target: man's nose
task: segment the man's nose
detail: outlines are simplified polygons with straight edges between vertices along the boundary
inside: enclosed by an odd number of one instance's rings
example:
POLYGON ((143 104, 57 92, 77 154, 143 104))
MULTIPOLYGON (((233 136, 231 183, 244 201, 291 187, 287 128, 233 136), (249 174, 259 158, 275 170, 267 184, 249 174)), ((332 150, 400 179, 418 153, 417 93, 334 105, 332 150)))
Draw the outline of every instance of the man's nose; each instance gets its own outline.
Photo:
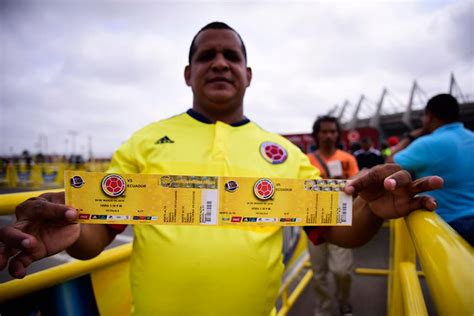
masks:
POLYGON ((224 54, 217 54, 214 59, 212 65, 212 69, 216 71, 225 71, 229 69, 229 66, 227 61, 223 55, 224 54))

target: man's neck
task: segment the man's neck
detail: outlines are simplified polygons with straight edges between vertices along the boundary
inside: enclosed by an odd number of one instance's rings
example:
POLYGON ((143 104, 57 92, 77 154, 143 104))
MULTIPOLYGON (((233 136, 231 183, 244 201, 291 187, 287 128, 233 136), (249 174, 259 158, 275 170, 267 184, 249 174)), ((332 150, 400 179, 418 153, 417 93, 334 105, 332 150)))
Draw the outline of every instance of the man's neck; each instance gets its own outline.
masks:
POLYGON ((193 105, 192 109, 196 112, 202 115, 208 119, 213 123, 220 121, 230 125, 241 121, 245 119, 243 112, 243 106, 234 107, 230 107, 232 109, 227 111, 221 109, 230 108, 227 106, 222 106, 216 105, 212 107, 204 107, 194 104, 193 105), (213 110, 214 107, 217 110, 213 110))
POLYGON ((337 149, 336 147, 321 147, 318 149, 321 154, 326 157, 329 157, 333 155, 337 149))
POLYGON ((448 124, 454 123, 456 122, 452 121, 448 122, 437 119, 433 120, 429 130, 429 133, 431 133, 438 129, 439 128, 444 126, 448 124))

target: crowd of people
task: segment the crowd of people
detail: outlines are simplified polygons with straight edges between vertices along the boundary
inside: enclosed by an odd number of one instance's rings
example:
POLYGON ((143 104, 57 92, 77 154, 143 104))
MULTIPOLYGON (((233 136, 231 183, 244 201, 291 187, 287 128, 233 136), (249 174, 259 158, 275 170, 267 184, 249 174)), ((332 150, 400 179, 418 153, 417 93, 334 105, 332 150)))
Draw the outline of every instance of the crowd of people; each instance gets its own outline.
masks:
MULTIPOLYGON (((434 97, 427 105, 423 130, 408 135, 410 142, 391 145, 387 157, 402 165, 384 164, 382 153, 374 148, 371 139, 363 139, 360 150, 350 154, 338 149, 341 133, 339 122, 330 116, 318 118, 313 127, 313 136, 317 145, 316 150, 306 155, 297 147, 281 136, 265 131, 244 115, 244 95, 252 80, 252 70, 247 64, 247 53, 243 40, 235 30, 222 22, 213 22, 199 30, 190 44, 188 65, 184 68, 184 80, 193 92, 192 106, 188 111, 145 127, 132 135, 114 154, 108 172, 119 173, 152 173, 316 179, 322 177, 349 179, 343 191, 354 196, 352 226, 303 227, 310 241, 309 249, 315 276, 317 315, 330 314, 331 295, 326 285, 327 272, 335 273, 340 314, 352 314, 350 295, 352 260, 350 248, 363 245, 375 235, 385 219, 402 217, 417 209, 437 210, 456 229, 472 244, 473 203, 474 197, 472 174, 473 133, 464 129, 455 116, 443 117, 430 104, 440 102, 450 108, 446 98, 434 97), (261 147, 270 142, 286 154, 277 161, 265 156, 261 147), (423 166, 421 157, 437 157, 423 166), (157 142, 165 137, 174 142, 157 142), (442 143, 443 149, 437 149, 437 142, 442 143), (465 201, 460 210, 459 200, 465 201), (414 180, 407 169, 415 174, 414 180)), ((276 315, 275 306, 283 270, 281 248, 282 236, 280 227, 225 227, 135 225, 130 274, 133 311, 135 315, 276 315)), ((64 250, 77 259, 95 258, 126 227, 122 225, 88 225, 76 223, 77 211, 64 204, 64 193, 50 193, 26 201, 16 208, 17 222, 0 229, 0 269, 8 268, 14 278, 24 278, 31 263, 64 250)))
MULTIPOLYGON (((459 120, 459 104, 453 96, 448 94, 439 94, 430 99, 425 107, 421 128, 405 134, 401 141, 395 136, 388 137, 383 143, 387 145, 381 151, 373 147, 373 140, 367 136, 363 137, 360 143, 352 144, 351 148, 360 148, 348 153, 340 149, 341 128, 336 118, 328 116, 318 117, 313 126, 313 137, 317 148, 308 155, 311 163, 319 169, 322 177, 347 179, 356 176, 358 172, 366 172, 376 166, 386 163, 396 163, 411 173, 415 179, 433 175, 440 175, 444 180, 444 188, 426 193, 436 198, 437 208, 436 212, 463 238, 474 247, 474 164, 473 158, 474 148, 474 133, 466 129, 459 120)), ((337 301, 342 314, 349 314, 352 310, 349 298, 353 260, 349 249, 340 248, 334 245, 326 243, 318 246, 308 245, 314 274, 316 308, 315 315, 331 315, 333 301, 337 301), (330 293, 327 278, 332 273, 335 279, 336 293, 330 293)))

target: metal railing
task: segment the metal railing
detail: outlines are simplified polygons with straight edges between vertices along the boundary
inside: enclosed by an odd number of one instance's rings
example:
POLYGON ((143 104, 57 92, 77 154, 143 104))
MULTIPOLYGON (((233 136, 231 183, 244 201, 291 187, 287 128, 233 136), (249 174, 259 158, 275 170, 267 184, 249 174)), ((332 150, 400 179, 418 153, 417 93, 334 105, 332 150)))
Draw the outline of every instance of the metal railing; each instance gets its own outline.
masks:
MULTIPOLYGON (((418 278, 421 273, 416 271, 416 255, 418 255, 427 284, 439 315, 474 315, 474 249, 435 213, 420 210, 411 213, 407 218, 390 221, 391 236, 390 270, 357 268, 358 273, 383 275, 388 274, 389 278, 387 315, 428 315, 418 278)), ((105 251, 96 258, 86 261, 76 261, 33 274, 21 280, 15 280, 0 284, 0 303, 92 272, 98 269, 109 267, 119 261, 128 260, 131 254, 131 244, 105 251)), ((295 266, 293 271, 283 283, 280 292, 282 304, 278 316, 285 316, 312 278, 312 272, 309 268, 307 256, 295 266), (302 272, 306 272, 291 293, 289 291, 290 285, 302 272)), ((16 204, 32 196, 37 196, 41 191, 0 195, 0 214, 4 215, 12 212, 16 204)))
POLYGON ((42 194, 46 193, 57 192, 64 192, 64 189, 56 189, 52 190, 32 191, 25 192, 5 194, 0 194, 0 215, 6 215, 13 214, 15 210, 16 206, 28 199, 33 197, 37 197, 42 194))
POLYGON ((421 210, 413 212, 404 219, 391 220, 391 244, 392 252, 390 265, 387 314, 391 316, 408 315, 428 315, 416 270, 416 259, 417 255, 427 283, 429 291, 439 315, 474 315, 474 257, 473 248, 463 239, 445 222, 435 213, 421 210))
POLYGON ((279 296, 281 299, 281 306, 278 311, 277 316, 285 316, 290 310, 302 293, 308 284, 311 282, 313 274, 312 270, 310 268, 311 266, 308 252, 305 252, 294 266, 290 272, 283 281, 279 291, 279 296), (296 280, 297 284, 291 292, 290 287, 295 283, 296 280), (302 272, 304 272, 304 276, 297 282, 297 278, 301 276, 302 272))
MULTIPOLYGON (((110 269, 119 263, 130 259, 132 248, 131 243, 125 245, 119 246, 103 252, 95 258, 84 261, 74 261, 29 275, 23 279, 13 280, 0 284, 0 304, 58 284, 104 269, 110 269)), ((279 291, 279 295, 281 299, 281 307, 278 311, 278 316, 285 316, 294 304, 312 278, 312 271, 310 270, 309 255, 305 252, 294 265, 292 269, 288 274, 279 291), (294 289, 290 292, 290 288, 296 281, 297 283, 294 289), (304 273, 302 280, 297 280, 302 273, 304 273)), ((58 189, 56 190, 34 191, 6 194, 0 194, 0 215, 8 215, 13 213, 17 205, 29 198, 38 196, 47 192, 61 192, 65 189, 58 189)))
POLYGON ((112 265, 125 260, 129 260, 132 248, 132 244, 130 243, 125 245, 119 246, 103 252, 95 258, 84 261, 75 261, 54 267, 29 275, 23 279, 14 280, 0 284, 0 303, 2 303, 31 293, 43 289, 62 283, 67 281, 90 273, 100 269, 108 268, 112 265))

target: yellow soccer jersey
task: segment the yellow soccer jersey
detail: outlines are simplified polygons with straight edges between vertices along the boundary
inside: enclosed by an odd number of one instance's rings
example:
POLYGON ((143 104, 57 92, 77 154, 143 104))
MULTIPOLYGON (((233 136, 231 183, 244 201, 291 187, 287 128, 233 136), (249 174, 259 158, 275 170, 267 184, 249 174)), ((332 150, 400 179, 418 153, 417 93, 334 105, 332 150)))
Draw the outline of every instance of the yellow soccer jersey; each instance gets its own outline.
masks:
MULTIPOLYGON (((136 225, 130 275, 133 303, 133 312, 138 315, 246 315, 270 315, 275 313, 274 305, 277 298, 283 270, 282 255, 282 230, 277 227, 215 227, 136 225)), ((319 174, 306 157, 297 147, 281 136, 265 131, 251 121, 243 122, 238 127, 219 122, 213 124, 205 123, 202 117, 191 110, 190 111, 150 125, 137 132, 115 152, 108 172, 125 173, 149 173, 162 174, 300 178, 318 178, 319 174)))

